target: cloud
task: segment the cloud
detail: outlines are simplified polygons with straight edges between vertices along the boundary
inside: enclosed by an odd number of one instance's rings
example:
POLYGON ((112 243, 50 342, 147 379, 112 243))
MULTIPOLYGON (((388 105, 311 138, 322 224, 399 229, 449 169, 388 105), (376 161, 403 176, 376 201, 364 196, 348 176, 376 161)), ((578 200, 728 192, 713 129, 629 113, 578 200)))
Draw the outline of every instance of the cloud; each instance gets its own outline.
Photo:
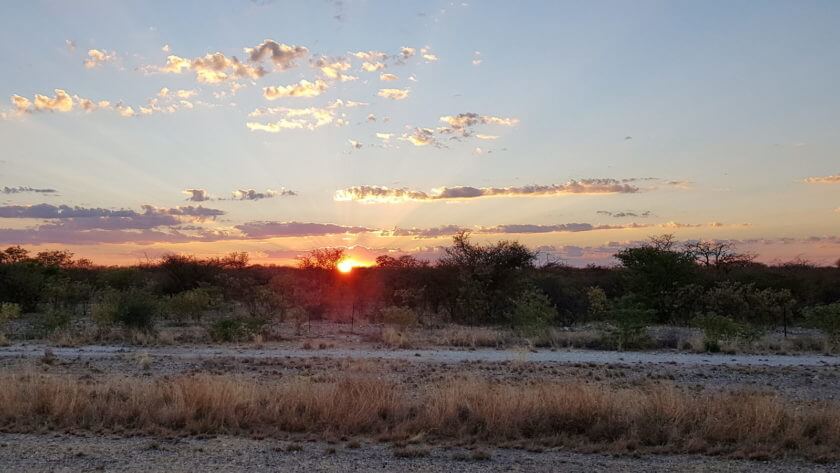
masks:
POLYGON ((249 116, 254 117, 281 115, 281 119, 275 122, 266 124, 255 122, 247 122, 246 125, 251 131, 263 131, 273 133, 277 133, 283 130, 296 129, 300 129, 313 130, 322 126, 330 124, 334 122, 338 125, 344 124, 343 119, 337 119, 336 116, 335 108, 318 108, 314 107, 304 108, 297 108, 277 107, 275 108, 262 108, 254 110, 249 116))
POLYGON ((614 230, 646 228, 650 225, 633 224, 621 225, 595 225, 588 223, 566 223, 564 224, 506 224, 487 227, 467 227, 456 225, 446 225, 429 228, 410 228, 404 229, 396 228, 392 230, 382 231, 382 236, 399 237, 413 237, 417 239, 426 239, 448 237, 464 231, 468 231, 477 234, 533 234, 556 233, 571 233, 604 230, 614 230))
POLYGON ((352 66, 351 63, 343 58, 333 59, 327 58, 322 56, 312 61, 312 65, 317 68, 329 79, 334 80, 338 80, 342 82, 357 80, 356 76, 345 74, 352 66))
POLYGON ((112 51, 110 52, 102 50, 94 49, 90 49, 88 52, 88 57, 83 63, 84 67, 90 69, 94 68, 107 62, 113 61, 116 57, 116 53, 112 51))
POLYGON ((27 186, 21 186, 11 187, 5 186, 0 189, 0 193, 5 194, 33 193, 44 194, 55 194, 58 192, 54 189, 48 188, 35 188, 27 186))
POLYGON ((423 146, 432 144, 438 147, 444 147, 434 135, 451 135, 451 139, 460 139, 474 136, 483 140, 495 140, 499 136, 486 134, 476 134, 473 129, 478 126, 490 125, 511 127, 519 123, 518 118, 509 118, 490 115, 480 115, 472 112, 440 117, 440 121, 447 125, 436 129, 417 127, 410 133, 403 134, 402 139, 408 141, 416 146, 423 146))
POLYGON ((495 196, 551 196, 571 194, 604 194, 623 193, 627 194, 640 192, 639 187, 613 179, 582 179, 580 180, 571 180, 563 184, 521 186, 517 187, 485 187, 481 188, 466 186, 442 187, 434 189, 429 193, 404 188, 400 189, 377 186, 356 186, 336 191, 334 201, 355 201, 365 203, 399 203, 411 201, 425 201, 470 199, 495 196))
POLYGON ((233 79, 242 78, 258 79, 267 73, 262 66, 252 66, 241 62, 235 57, 229 58, 220 52, 206 54, 202 57, 195 58, 191 60, 175 55, 168 55, 166 65, 153 69, 159 72, 179 74, 187 70, 193 71, 198 81, 203 83, 216 84, 233 79))
POLYGON ((416 52, 416 48, 406 47, 402 47, 400 53, 401 59, 405 60, 410 58, 414 56, 416 52))
POLYGON ((362 69, 366 72, 375 72, 385 68, 385 64, 384 63, 376 62, 370 63, 372 62, 363 62, 362 65, 362 69))
POLYGON ((298 195, 293 191, 283 189, 276 191, 269 189, 264 192, 258 192, 253 189, 240 189, 232 192, 232 196, 233 200, 246 200, 253 201, 277 197, 278 196, 293 196, 298 195))
POLYGON ((142 212, 126 209, 117 210, 101 208, 91 208, 63 205, 38 204, 36 205, 14 205, 0 206, 0 218, 20 219, 62 220, 64 226, 79 229, 132 229, 151 228, 176 225, 185 220, 190 221, 199 221, 207 219, 212 219, 225 213, 221 210, 190 206, 170 208, 158 208, 148 205, 142 206, 142 212))
POLYGON ((836 175, 821 176, 813 177, 808 177, 802 181, 809 184, 840 184, 840 174, 834 174, 836 175))
POLYGON ((17 95, 12 95, 10 100, 14 108, 18 113, 22 113, 30 111, 32 106, 32 102, 28 99, 24 97, 17 95))
POLYGON ((309 52, 306 47, 293 45, 287 45, 282 43, 278 43, 274 40, 266 39, 261 44, 254 48, 246 48, 245 51, 251 61, 256 62, 261 62, 269 58, 274 64, 276 70, 285 70, 293 67, 296 65, 295 61, 306 56, 309 52))
POLYGON ((326 91, 328 87, 327 83, 320 79, 315 80, 315 82, 311 82, 304 79, 295 84, 284 86, 276 86, 265 87, 263 90, 264 97, 269 100, 275 100, 284 97, 315 97, 326 91))
POLYGON ((428 62, 433 62, 438 60, 438 57, 434 54, 431 51, 429 47, 423 47, 425 48, 421 48, 420 53, 423 58, 424 59, 428 62))
POLYGON ((434 134, 434 130, 426 128, 417 128, 410 133, 402 135, 401 139, 409 142, 416 146, 424 146, 428 145, 441 146, 437 141, 434 134))
POLYGON ((629 217, 636 218, 645 218, 651 216, 651 212, 649 211, 638 212, 630 211, 621 211, 617 212, 600 210, 595 213, 602 215, 609 216, 615 218, 625 218, 629 217))
POLYGON ((370 232, 374 230, 363 227, 316 223, 286 222, 263 221, 259 222, 250 222, 236 226, 246 237, 251 238, 299 237, 314 236, 321 236, 337 234, 370 232))
POLYGON ((442 226, 427 228, 394 228, 393 230, 383 231, 382 236, 401 237, 405 237, 410 236, 418 239, 422 239, 446 237, 452 236, 464 231, 471 231, 471 228, 454 225, 442 225, 442 226))
POLYGON ((202 202, 210 200, 210 197, 207 191, 203 189, 196 189, 185 189, 182 193, 188 196, 188 201, 197 202, 202 202))
POLYGON ((0 229, 0 242, 7 244, 44 244, 85 245, 114 244, 129 243, 143 245, 158 243, 184 243, 198 239, 178 232, 165 232, 147 229, 139 230, 105 230, 99 229, 83 230, 64 224, 49 224, 27 229, 0 229))
MULTIPOLYGON (((34 107, 36 110, 47 111, 68 112, 72 110, 73 106, 73 99, 67 92, 61 89, 54 89, 55 97, 50 97, 38 94, 35 95, 34 103, 34 107)), ((13 96, 13 102, 15 102, 15 96, 13 96)), ((16 102, 15 104, 16 108, 18 105, 16 102)))
POLYGON ((382 73, 379 77, 381 81, 395 81, 399 79, 395 74, 387 73, 382 73))
POLYGON ((401 89, 388 88, 384 89, 380 89, 377 95, 381 97, 393 100, 402 100, 408 97, 411 92, 407 89, 401 89))
POLYGON ((507 118, 488 115, 482 115, 471 113, 463 113, 453 116, 441 116, 439 120, 448 126, 438 129, 439 133, 446 134, 457 134, 464 137, 472 136, 472 128, 480 125, 515 126, 520 122, 517 118, 507 118))

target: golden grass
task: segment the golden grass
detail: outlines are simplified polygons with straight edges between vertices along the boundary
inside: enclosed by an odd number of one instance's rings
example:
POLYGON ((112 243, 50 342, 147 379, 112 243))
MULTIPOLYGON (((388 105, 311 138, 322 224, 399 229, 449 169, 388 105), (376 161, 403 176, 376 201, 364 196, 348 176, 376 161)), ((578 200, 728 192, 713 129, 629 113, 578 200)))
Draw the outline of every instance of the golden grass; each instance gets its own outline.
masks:
POLYGON ((113 378, 92 382, 65 376, 29 374, 0 376, 0 428, 10 431, 34 431, 53 429, 102 431, 265 434, 292 432, 351 436, 360 435, 396 441, 424 438, 431 441, 481 441, 498 444, 522 441, 532 445, 561 446, 572 448, 719 454, 727 453, 770 458, 791 454, 814 459, 833 459, 840 455, 840 405, 833 403, 805 405, 774 396, 751 393, 690 394, 672 386, 654 385, 644 388, 612 389, 602 385, 546 383, 516 386, 465 380, 423 386, 416 390, 370 378, 349 377, 338 382, 322 383, 300 380, 263 383, 230 376, 195 376, 166 379, 113 378))

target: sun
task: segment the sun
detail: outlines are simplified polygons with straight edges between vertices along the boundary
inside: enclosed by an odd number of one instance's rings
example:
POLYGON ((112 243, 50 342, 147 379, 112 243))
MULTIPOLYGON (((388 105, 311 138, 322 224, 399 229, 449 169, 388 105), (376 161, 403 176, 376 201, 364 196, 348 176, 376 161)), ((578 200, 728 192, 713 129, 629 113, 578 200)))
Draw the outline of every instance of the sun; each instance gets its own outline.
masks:
POLYGON ((353 259, 345 259, 336 264, 336 269, 340 272, 345 274, 349 273, 356 267, 365 266, 361 263, 353 259))

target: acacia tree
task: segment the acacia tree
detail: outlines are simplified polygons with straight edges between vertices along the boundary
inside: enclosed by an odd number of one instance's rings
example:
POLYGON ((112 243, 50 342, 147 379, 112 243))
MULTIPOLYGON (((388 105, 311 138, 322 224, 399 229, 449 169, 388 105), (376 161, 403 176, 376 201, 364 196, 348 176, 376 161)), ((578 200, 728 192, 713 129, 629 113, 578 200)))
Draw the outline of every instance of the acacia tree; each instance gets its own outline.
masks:
POLYGON ((439 268, 449 272, 457 278, 457 282, 450 294, 451 300, 449 305, 452 317, 459 321, 473 323, 503 321, 515 299, 525 290, 532 286, 528 279, 528 270, 533 270, 536 254, 520 243, 509 241, 502 241, 489 245, 482 245, 471 243, 469 232, 462 232, 453 237, 453 247, 446 248, 444 257, 438 263, 439 268))
POLYGON ((345 250, 342 248, 320 248, 309 251, 307 254, 297 257, 298 263, 298 267, 302 269, 312 269, 335 270, 337 265, 345 257, 345 250))
POLYGON ((698 240, 700 241, 688 242, 684 245, 685 251, 694 257, 695 261, 702 266, 718 269, 735 266, 744 266, 750 263, 756 258, 756 254, 738 252, 733 243, 724 241, 698 240))

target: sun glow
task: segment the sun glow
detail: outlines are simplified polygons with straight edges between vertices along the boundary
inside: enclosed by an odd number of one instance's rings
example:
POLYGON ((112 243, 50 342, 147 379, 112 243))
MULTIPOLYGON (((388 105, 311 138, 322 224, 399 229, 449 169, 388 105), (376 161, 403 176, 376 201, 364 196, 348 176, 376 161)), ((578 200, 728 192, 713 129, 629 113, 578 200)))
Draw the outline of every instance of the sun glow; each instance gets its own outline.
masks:
POLYGON ((359 267, 364 267, 369 265, 351 258, 349 258, 341 261, 336 265, 336 269, 340 272, 346 274, 351 272, 354 268, 359 267))

